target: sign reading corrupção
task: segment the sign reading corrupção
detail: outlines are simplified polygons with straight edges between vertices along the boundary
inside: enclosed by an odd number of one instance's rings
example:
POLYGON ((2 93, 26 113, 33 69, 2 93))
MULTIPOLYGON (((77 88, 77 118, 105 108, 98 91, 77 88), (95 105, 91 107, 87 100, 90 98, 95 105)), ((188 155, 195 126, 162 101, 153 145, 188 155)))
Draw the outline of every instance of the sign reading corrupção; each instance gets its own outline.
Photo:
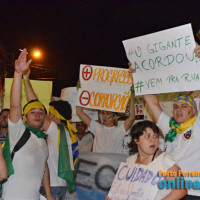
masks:
POLYGON ((78 91, 77 105, 84 107, 95 109, 112 111, 117 112, 125 112, 126 107, 128 103, 130 95, 130 88, 132 84, 132 80, 129 73, 128 69, 117 68, 87 65, 80 65, 80 74, 79 76, 81 87, 78 91))
POLYGON ((195 57, 194 53, 195 43, 193 34, 191 24, 185 25, 139 37, 123 41, 123 44, 125 48, 126 54, 133 67, 136 71, 136 73, 133 73, 135 93, 137 95, 154 94, 172 92, 184 91, 199 90, 200 78, 200 65, 199 59, 195 57))

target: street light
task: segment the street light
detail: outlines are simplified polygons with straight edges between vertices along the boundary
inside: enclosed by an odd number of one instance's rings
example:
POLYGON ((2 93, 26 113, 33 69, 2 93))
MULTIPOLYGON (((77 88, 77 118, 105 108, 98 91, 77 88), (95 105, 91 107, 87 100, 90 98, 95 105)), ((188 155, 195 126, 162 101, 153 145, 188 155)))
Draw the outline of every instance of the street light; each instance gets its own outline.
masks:
POLYGON ((33 58, 39 59, 40 57, 41 59, 41 52, 38 50, 33 50, 32 53, 33 58))
POLYGON ((40 51, 39 53, 38 51, 34 53, 35 58, 36 57, 40 57, 41 53, 40 55, 40 51))

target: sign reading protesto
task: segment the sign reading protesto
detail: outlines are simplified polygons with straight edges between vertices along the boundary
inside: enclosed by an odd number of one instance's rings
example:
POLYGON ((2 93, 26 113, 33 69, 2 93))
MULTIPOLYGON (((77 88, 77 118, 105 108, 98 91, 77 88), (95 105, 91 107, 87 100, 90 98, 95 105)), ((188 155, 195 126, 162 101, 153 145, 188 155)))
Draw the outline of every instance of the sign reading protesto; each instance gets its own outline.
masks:
POLYGON ((199 59, 195 57, 194 53, 195 43, 193 34, 191 24, 187 24, 182 26, 151 34, 127 40, 123 41, 123 44, 125 48, 126 54, 133 67, 137 71, 133 74, 135 93, 137 95, 153 94, 184 91, 199 90, 200 78, 200 68, 199 59))
POLYGON ((112 111, 117 112, 125 112, 126 107, 128 103, 130 95, 130 89, 132 82, 128 69, 115 68, 111 67, 94 66, 88 65, 81 65, 80 68, 80 76, 79 76, 81 87, 78 92, 77 106, 85 107, 95 109, 112 111))
POLYGON ((109 192, 108 195, 112 200, 122 200, 126 199, 135 200, 140 200, 155 199, 156 195, 157 195, 158 189, 157 184, 161 181, 162 177, 157 176, 157 170, 152 169, 154 168, 149 168, 148 166, 135 164, 136 165, 129 165, 126 163, 122 162, 120 165, 109 192))

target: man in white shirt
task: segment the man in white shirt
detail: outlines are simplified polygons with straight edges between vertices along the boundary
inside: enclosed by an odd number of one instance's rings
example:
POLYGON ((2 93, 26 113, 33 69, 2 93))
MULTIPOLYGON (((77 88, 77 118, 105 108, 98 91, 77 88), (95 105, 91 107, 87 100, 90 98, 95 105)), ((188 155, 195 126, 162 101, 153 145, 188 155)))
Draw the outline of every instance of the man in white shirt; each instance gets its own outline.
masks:
POLYGON ((84 123, 88 126, 90 131, 94 134, 95 138, 94 136, 93 152, 104 153, 122 153, 123 150, 122 145, 124 136, 126 135, 132 126, 134 122, 135 118, 134 104, 133 99, 134 101, 134 98, 131 94, 131 103, 130 114, 129 116, 122 125, 116 127, 116 123, 119 117, 115 113, 107 111, 103 111, 102 113, 103 119, 103 125, 102 125, 95 121, 90 118, 84 111, 82 107, 77 106, 76 108, 77 114, 84 123))
POLYGON ((3 185, 3 200, 39 200, 39 191, 42 180, 46 191, 48 200, 55 200, 52 196, 50 191, 49 178, 49 173, 46 161, 48 154, 48 150, 47 145, 45 139, 46 135, 42 132, 40 130, 43 126, 45 114, 45 109, 43 105, 38 101, 32 101, 25 105, 24 110, 24 118, 25 123, 22 122, 21 93, 22 75, 29 67, 31 60, 27 60, 27 51, 25 48, 23 51, 15 62, 15 69, 13 81, 11 89, 11 93, 10 112, 8 123, 10 150, 13 151, 13 149, 22 136, 26 129, 30 132, 30 137, 22 148, 17 151, 14 155, 12 163, 14 168, 14 174, 11 174, 7 180, 3 185))
POLYGON ((94 139, 94 138, 93 134, 85 130, 87 130, 87 125, 83 122, 76 122, 77 135, 78 141, 78 148, 79 152, 91 152, 92 150, 94 139))
MULTIPOLYGON (((42 129, 45 130, 48 136, 47 141, 49 152, 48 160, 47 160, 49 168, 50 174, 50 178, 51 192, 52 196, 56 199, 63 200, 65 199, 66 191, 72 192, 76 190, 75 183, 75 171, 74 166, 76 165, 78 156, 78 152, 77 148, 78 144, 76 136, 74 133, 77 130, 68 122, 72 117, 72 112, 71 105, 66 101, 58 100, 60 101, 54 101, 50 102, 49 116, 46 115, 42 129)), ((30 70, 25 72, 23 76, 25 80, 25 88, 28 101, 29 100, 39 100, 33 89, 29 80, 30 70)), ((45 188, 43 186, 40 191, 42 195, 45 195, 45 188)))

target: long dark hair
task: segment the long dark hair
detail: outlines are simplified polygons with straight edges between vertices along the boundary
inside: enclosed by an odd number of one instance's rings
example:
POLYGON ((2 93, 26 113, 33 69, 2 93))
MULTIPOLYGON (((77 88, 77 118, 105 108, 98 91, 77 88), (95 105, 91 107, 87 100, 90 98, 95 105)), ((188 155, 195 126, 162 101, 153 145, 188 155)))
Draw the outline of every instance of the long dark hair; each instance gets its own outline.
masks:
POLYGON ((155 133, 159 135, 161 134, 161 131, 160 130, 155 123, 152 122, 147 120, 145 120, 137 123, 132 127, 130 135, 131 135, 131 142, 128 144, 129 148, 129 154, 132 155, 136 153, 137 151, 138 153, 138 148, 136 143, 135 142, 135 138, 137 141, 142 134, 143 136, 143 132, 146 131, 147 128, 151 128, 153 131, 155 133))

